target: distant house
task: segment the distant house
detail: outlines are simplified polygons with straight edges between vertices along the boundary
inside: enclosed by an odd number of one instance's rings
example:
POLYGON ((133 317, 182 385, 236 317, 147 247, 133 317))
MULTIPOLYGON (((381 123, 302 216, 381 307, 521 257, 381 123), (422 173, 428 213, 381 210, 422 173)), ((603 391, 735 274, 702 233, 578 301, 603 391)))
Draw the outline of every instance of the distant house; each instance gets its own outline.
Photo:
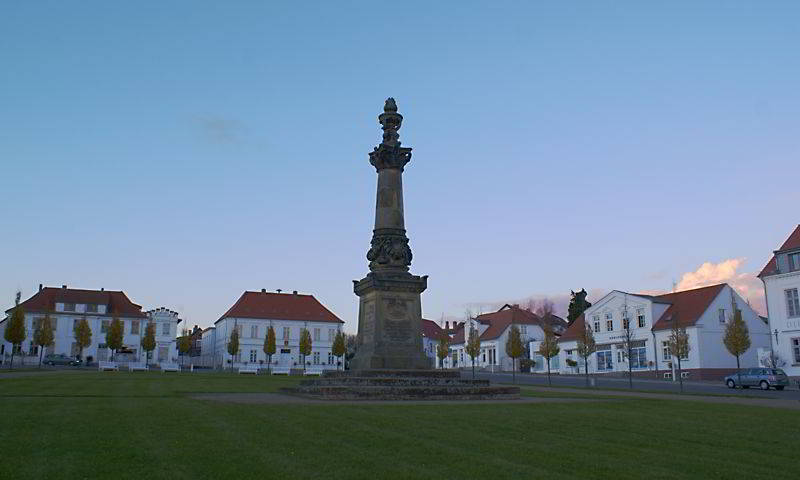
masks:
MULTIPOLYGON (((174 312, 165 316, 160 311, 142 312, 141 307, 133 302, 121 291, 72 289, 64 285, 60 288, 54 287, 40 287, 38 292, 20 304, 25 312, 27 338, 18 349, 18 353, 28 356, 38 356, 38 346, 33 344, 33 334, 36 326, 49 312, 55 336, 55 344, 47 348, 44 354, 54 353, 58 354, 77 355, 78 351, 73 332, 74 325, 85 317, 92 332, 91 345, 82 350, 84 359, 92 357, 93 361, 104 361, 110 359, 110 352, 105 343, 105 335, 113 317, 117 316, 123 323, 123 348, 116 353, 116 361, 144 361, 140 343, 146 324, 151 321, 157 322, 157 362, 172 361, 178 356, 175 346, 175 334, 177 330, 177 323, 181 321, 174 312)), ((11 344, 1 339, 8 319, 0 322, 0 358, 8 359, 11 352, 11 344)), ((8 309, 5 314, 10 315, 13 309, 8 309)))
POLYGON ((562 374, 583 373, 583 360, 577 353, 577 337, 586 326, 592 329, 597 347, 588 362, 588 372, 595 374, 620 374, 629 370, 629 361, 634 374, 673 378, 678 363, 669 350, 668 342, 673 325, 685 328, 689 337, 690 354, 680 360, 684 377, 698 379, 717 379, 735 370, 736 360, 726 349, 723 343, 724 330, 732 314, 732 297, 749 328, 752 346, 740 359, 742 368, 758 366, 757 350, 769 345, 769 329, 759 315, 726 283, 656 296, 637 294, 614 290, 596 302, 577 319, 559 340, 560 351, 559 366, 562 374), (632 332, 633 344, 631 359, 627 358, 627 351, 624 341, 624 326, 628 321, 632 332), (578 366, 570 368, 568 360, 577 362, 578 366))
POLYGON ((312 296, 298 293, 272 293, 262 289, 261 292, 246 291, 215 323, 213 333, 207 336, 214 338, 214 348, 212 355, 215 368, 228 367, 232 364, 265 364, 268 358, 262 349, 269 326, 273 327, 276 335, 276 353, 272 359, 273 365, 302 368, 303 358, 299 351, 300 332, 304 328, 308 329, 312 338, 312 353, 305 358, 306 363, 332 369, 336 367, 336 359, 333 355, 331 349, 336 333, 340 331, 344 322, 312 296), (238 329, 239 339, 239 352, 232 357, 228 352, 227 347, 233 329, 238 329))
MULTIPOLYGON (((512 325, 516 325, 520 330, 523 343, 528 349, 530 344, 545 337, 543 327, 547 322, 553 328, 554 332, 563 331, 567 323, 560 317, 553 315, 546 320, 527 310, 522 309, 517 305, 506 304, 497 311, 492 313, 482 314, 471 320, 457 324, 451 340, 451 354, 444 366, 452 368, 472 366, 472 360, 466 352, 465 340, 471 328, 475 328, 479 334, 481 349, 479 355, 475 360, 476 367, 505 371, 512 371, 514 361, 506 355, 505 345, 512 325)), ((519 359, 517 359, 517 368, 519 368, 519 359)))
POLYGON ((430 320, 422 319, 423 349, 426 355, 431 361, 431 366, 436 369, 439 365, 437 354, 437 348, 440 340, 445 334, 444 330, 436 323, 430 320))
POLYGON ((800 376, 800 225, 798 225, 789 237, 778 249, 774 251, 771 258, 758 276, 762 281, 764 285, 772 343, 771 347, 782 361, 784 369, 789 376, 800 376))

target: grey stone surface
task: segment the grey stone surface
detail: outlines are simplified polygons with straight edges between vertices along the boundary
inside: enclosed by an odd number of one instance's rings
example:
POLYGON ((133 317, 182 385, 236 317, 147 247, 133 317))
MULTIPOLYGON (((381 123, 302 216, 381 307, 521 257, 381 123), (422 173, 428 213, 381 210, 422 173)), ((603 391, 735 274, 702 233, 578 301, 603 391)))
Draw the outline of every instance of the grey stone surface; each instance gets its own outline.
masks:
POLYGON ((458 371, 424 370, 388 370, 384 369, 340 372, 326 372, 324 376, 318 379, 302 381, 297 387, 282 388, 281 392, 302 397, 327 400, 468 400, 519 399, 520 389, 515 386, 493 386, 483 381, 462 380, 458 371))
POLYGON ((430 367, 430 360, 423 354, 420 294, 427 288, 427 276, 416 276, 409 273, 412 255, 404 223, 403 194, 402 176, 405 166, 411 160, 411 148, 401 146, 398 131, 402 124, 403 117, 398 113, 395 101, 391 98, 386 101, 383 112, 378 118, 383 130, 383 141, 369 154, 370 162, 376 169, 378 176, 373 236, 367 255, 370 272, 364 279, 354 282, 354 291, 360 298, 358 326, 358 350, 350 365, 355 369, 424 369, 430 367))

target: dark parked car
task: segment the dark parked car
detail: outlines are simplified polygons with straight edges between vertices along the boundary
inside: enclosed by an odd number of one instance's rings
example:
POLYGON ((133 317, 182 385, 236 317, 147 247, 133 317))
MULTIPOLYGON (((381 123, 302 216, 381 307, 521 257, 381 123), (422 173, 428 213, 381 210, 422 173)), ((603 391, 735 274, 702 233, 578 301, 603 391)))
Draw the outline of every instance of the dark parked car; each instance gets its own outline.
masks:
POLYGON ((735 388, 740 385, 743 389, 752 386, 757 386, 763 390, 767 390, 772 387, 778 390, 782 390, 789 385, 789 378, 782 369, 762 368, 752 368, 750 369, 742 369, 739 375, 735 373, 728 376, 724 379, 726 385, 730 388, 735 388))
POLYGON ((81 365, 81 360, 74 357, 69 356, 62 354, 49 354, 44 357, 43 362, 48 365, 65 365, 74 366, 81 365))

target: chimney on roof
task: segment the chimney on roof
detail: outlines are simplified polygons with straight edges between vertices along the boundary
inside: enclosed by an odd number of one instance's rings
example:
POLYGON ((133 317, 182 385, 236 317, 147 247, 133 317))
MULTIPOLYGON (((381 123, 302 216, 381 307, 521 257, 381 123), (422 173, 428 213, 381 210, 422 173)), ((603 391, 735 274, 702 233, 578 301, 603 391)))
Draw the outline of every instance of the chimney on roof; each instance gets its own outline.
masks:
POLYGON ((100 291, 102 291, 100 292, 104 291, 104 287, 101 287, 100 291))
POLYGON ((449 321, 446 321, 445 324, 445 329, 448 330, 449 330, 450 326, 449 328, 449 321))
POLYGON ((262 288, 261 291, 262 293, 266 293, 266 289, 264 288, 262 288))
POLYGON ((67 289, 67 285, 62 285, 62 289, 67 289))
POLYGON ((277 289, 277 291, 276 289, 277 293, 281 293, 282 291, 282 289, 277 289))
POLYGON ((43 287, 43 284, 40 283, 39 286, 39 291, 42 291, 43 287))
POLYGON ((293 295, 297 295, 298 293, 297 289, 296 291, 295 289, 293 292, 293 295))

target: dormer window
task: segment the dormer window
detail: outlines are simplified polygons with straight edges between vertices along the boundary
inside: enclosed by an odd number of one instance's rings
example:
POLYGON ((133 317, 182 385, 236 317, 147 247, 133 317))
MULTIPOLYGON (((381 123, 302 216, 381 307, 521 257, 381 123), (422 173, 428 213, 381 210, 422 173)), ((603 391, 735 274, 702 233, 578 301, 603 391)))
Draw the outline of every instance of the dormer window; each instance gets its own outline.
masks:
POLYGON ((787 255, 788 261, 789 271, 795 271, 800 270, 800 252, 796 252, 787 255))
POLYGON ((64 311, 70 312, 74 312, 76 310, 75 305, 74 303, 64 303, 64 311))
POLYGON ((86 304, 86 309, 84 310, 88 313, 97 313, 98 311, 98 305, 96 304, 86 304))

